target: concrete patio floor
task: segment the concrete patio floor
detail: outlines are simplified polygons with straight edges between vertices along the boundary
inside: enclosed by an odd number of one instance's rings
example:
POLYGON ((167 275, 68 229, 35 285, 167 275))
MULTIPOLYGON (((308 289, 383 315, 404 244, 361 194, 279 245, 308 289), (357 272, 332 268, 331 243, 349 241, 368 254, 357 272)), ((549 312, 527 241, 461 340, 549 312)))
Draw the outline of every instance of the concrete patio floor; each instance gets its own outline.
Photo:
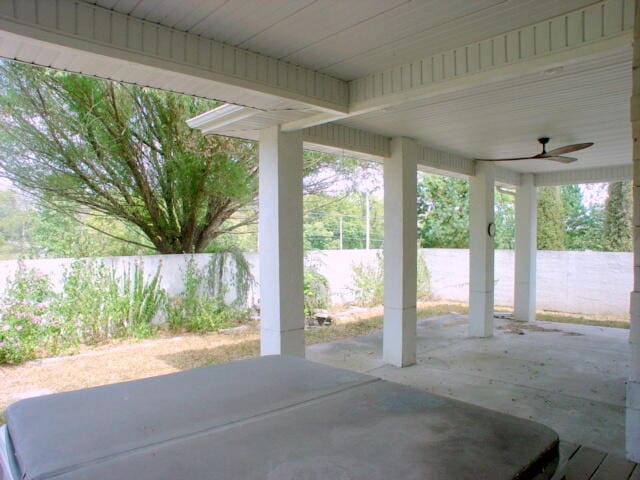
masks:
POLYGON ((359 372, 366 372, 382 378, 520 417, 538 421, 556 430, 563 441, 585 445, 620 456, 625 455, 625 394, 628 375, 628 330, 611 328, 543 322, 522 324, 496 319, 495 337, 487 339, 467 339, 467 316, 451 314, 419 321, 417 365, 401 369, 382 364, 381 355, 382 335, 380 331, 370 335, 329 343, 313 345, 307 348, 307 359, 359 372))

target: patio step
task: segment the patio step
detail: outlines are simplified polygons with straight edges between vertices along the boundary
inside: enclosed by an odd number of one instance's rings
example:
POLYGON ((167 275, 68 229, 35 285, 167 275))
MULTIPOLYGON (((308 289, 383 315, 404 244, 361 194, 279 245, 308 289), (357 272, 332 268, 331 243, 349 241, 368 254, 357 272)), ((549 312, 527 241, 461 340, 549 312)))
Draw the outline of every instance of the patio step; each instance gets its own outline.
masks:
POLYGON ((592 448, 567 442, 561 441, 559 446, 560 452, 559 467, 552 480, 640 480, 640 468, 638 464, 621 457, 596 450, 592 448))

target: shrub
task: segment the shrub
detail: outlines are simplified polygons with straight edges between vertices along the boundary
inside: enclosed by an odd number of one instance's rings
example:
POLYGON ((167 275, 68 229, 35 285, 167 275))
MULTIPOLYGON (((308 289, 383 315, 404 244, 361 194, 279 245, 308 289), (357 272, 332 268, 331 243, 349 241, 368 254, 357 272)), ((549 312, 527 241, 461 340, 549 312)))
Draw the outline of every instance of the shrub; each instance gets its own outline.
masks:
POLYGON ((66 343, 84 342, 89 344, 115 337, 145 337, 154 333, 153 319, 164 306, 166 302, 166 293, 159 287, 161 267, 159 267, 152 278, 147 282, 141 265, 137 264, 126 270, 122 276, 118 276, 114 267, 108 267, 99 261, 86 261, 78 260, 72 264, 69 270, 65 271, 63 293, 55 307, 56 314, 62 319, 65 326, 73 326, 73 332, 68 332, 65 337, 66 343))
POLYGON ((43 302, 50 299, 54 294, 52 290, 49 277, 39 272, 35 269, 28 269, 23 261, 19 261, 17 269, 14 278, 7 287, 6 295, 10 298, 16 301, 28 301, 43 302))
POLYGON ((34 358, 42 336, 44 329, 41 324, 43 322, 44 314, 43 309, 34 303, 28 302, 15 303, 4 308, 0 330, 0 363, 19 363, 34 358))
POLYGON ((243 255, 241 259, 232 256, 216 255, 202 271, 197 268, 193 256, 186 263, 183 293, 169 302, 166 293, 160 286, 161 265, 152 276, 146 279, 141 262, 130 266, 121 273, 97 260, 77 260, 65 271, 63 290, 58 296, 52 291, 49 278, 20 263, 14 279, 9 283, 0 308, 0 363, 17 363, 46 354, 55 354, 66 348, 82 343, 91 344, 117 337, 148 337, 157 331, 157 320, 160 315, 167 317, 171 329, 201 332, 215 331, 230 326, 237 320, 247 317, 248 311, 242 308, 253 279, 243 255), (224 303, 224 296, 230 286, 236 289, 236 300, 230 307, 224 303), (227 269, 231 258, 238 266, 233 272, 227 269), (225 282, 227 272, 232 278, 225 282))
POLYGON ((372 306, 381 304, 383 302, 384 280, 384 265, 382 252, 376 253, 376 260, 374 264, 360 263, 353 266, 353 281, 354 285, 351 289, 356 303, 361 306, 372 306))
POLYGON ((54 308, 56 313, 67 324, 75 327, 71 333, 63 339, 66 345, 82 342, 89 343, 95 343, 112 336, 112 317, 116 315, 112 299, 117 296, 117 286, 114 279, 110 278, 110 273, 101 262, 77 260, 64 272, 63 291, 54 308))
POLYGON ((211 288, 216 282, 211 280, 211 274, 217 272, 218 261, 215 256, 203 270, 197 267, 194 257, 190 257, 186 263, 184 274, 184 289, 181 295, 171 299, 168 310, 168 318, 169 326, 172 330, 196 332, 208 332, 230 327, 236 321, 247 317, 247 311, 235 306, 226 305, 223 297, 227 289, 218 286, 211 288))
POLYGON ((329 305, 329 286, 327 278, 319 272, 316 265, 310 264, 305 267, 304 274, 304 312, 306 317, 312 317, 317 309, 326 309, 329 305))
POLYGON ((39 273, 34 269, 27 269, 24 263, 20 262, 14 278, 10 281, 3 299, 0 311, 0 363, 17 363, 34 358, 42 343, 42 339, 47 337, 47 330, 52 327, 53 322, 47 311, 49 303, 54 296, 48 277, 39 273))
POLYGON ((146 282, 144 278, 144 272, 141 264, 137 264, 132 268, 128 268, 120 281, 121 287, 121 298, 126 315, 122 319, 121 329, 124 333, 139 337, 151 336, 155 331, 154 321, 159 313, 165 311, 167 303, 167 294, 160 286, 161 274, 161 266, 159 265, 154 275, 146 282))
POLYGON ((423 256, 422 256, 418 250, 417 263, 417 300, 421 300, 424 301, 433 299, 433 296, 431 288, 431 281, 430 272, 423 256))
POLYGON ((205 268, 203 280, 211 296, 224 299, 229 291, 232 290, 234 295, 233 305, 237 307, 241 307, 246 305, 249 292, 254 282, 253 276, 251 273, 251 267, 243 252, 234 247, 227 247, 226 249, 216 251, 205 268))
MULTIPOLYGON (((354 286, 351 288, 356 304, 363 306, 373 306, 382 304, 384 299, 384 261, 382 252, 376 253, 376 261, 372 264, 360 263, 353 266, 353 280, 354 286)), ((432 298, 430 272, 422 255, 418 254, 417 259, 417 300, 427 300, 432 298)))

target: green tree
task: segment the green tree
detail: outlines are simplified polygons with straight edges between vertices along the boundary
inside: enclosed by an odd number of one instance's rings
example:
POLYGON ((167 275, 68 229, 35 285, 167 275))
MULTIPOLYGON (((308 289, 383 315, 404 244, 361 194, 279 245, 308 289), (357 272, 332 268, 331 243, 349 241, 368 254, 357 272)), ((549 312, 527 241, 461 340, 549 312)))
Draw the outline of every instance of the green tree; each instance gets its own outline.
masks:
POLYGON ((565 232, 566 248, 570 250, 579 250, 584 249, 587 241, 585 237, 587 233, 586 226, 586 217, 587 211, 583 203, 582 193, 578 185, 565 185, 560 187, 565 216, 563 226, 565 232))
POLYGON ((586 249, 600 251, 604 249, 603 240, 604 242, 604 209, 602 205, 595 204, 587 208, 587 229, 588 227, 587 241, 585 247, 586 249))
MULTIPOLYGON (((342 224, 342 249, 365 248, 365 203, 363 194, 353 191, 348 191, 345 193, 333 195, 325 194, 310 194, 305 196, 304 221, 304 236, 306 249, 340 249, 340 230, 342 224)), ((383 239, 383 203, 374 196, 370 196, 370 230, 371 248, 381 248, 383 239)))
MULTIPOLYGON (((418 182, 418 233, 421 248, 468 248, 469 234, 469 190, 468 181, 455 178, 435 175, 424 175, 418 182)), ((495 246, 500 249, 513 249, 515 239, 515 212, 513 192, 496 188, 494 200, 494 215, 496 227, 495 246)))
POLYGON ((495 241, 495 247, 498 249, 513 249, 515 245, 515 215, 514 192, 501 188, 496 188, 495 193, 494 222, 496 226, 495 241))
POLYGON ((335 238, 334 232, 330 231, 322 220, 318 219, 304 223, 304 250, 323 250, 340 248, 338 244, 339 240, 335 238))
MULTIPOLYGON (((0 96, 1 134, 0 171, 15 184, 55 210, 71 215, 81 206, 122 221, 138 229, 147 239, 138 246, 153 248, 162 253, 199 252, 221 233, 237 228, 240 224, 229 221, 237 210, 253 201, 257 187, 255 149, 252 143, 220 137, 205 137, 185 124, 185 120, 212 107, 214 103, 185 96, 4 61, 0 66, 0 96)), ((124 241, 136 242, 129 238, 117 237, 124 241)), ((113 232, 103 231, 106 235, 116 236, 113 232)))
POLYGON ((537 248, 540 250, 564 250, 566 246, 564 226, 564 220, 565 214, 559 187, 539 187, 538 192, 537 217, 537 248))
POLYGON ((138 241, 144 241, 139 232, 133 231, 124 223, 112 218, 94 214, 88 211, 71 216, 62 214, 45 206, 32 204, 26 197, 10 190, 0 191, 0 257, 10 258, 31 257, 77 257, 131 255, 149 253, 149 249, 143 249, 131 243, 123 242, 112 237, 101 234, 98 230, 104 230, 114 233, 121 237, 130 237, 138 241))
POLYGON ((10 190, 0 191, 0 258, 16 256, 27 249, 29 245, 29 238, 28 233, 30 217, 30 212, 18 194, 10 190))
POLYGON ((418 219, 418 236, 420 247, 425 248, 467 248, 469 237, 469 202, 468 181, 451 177, 427 174, 422 176, 418 182, 418 203, 417 207, 418 219))
MULTIPOLYGON (((257 184, 257 160, 254 142, 215 136, 205 137, 185 124, 185 120, 214 106, 214 102, 185 96, 9 62, 0 63, 0 146, 0 173, 48 208, 82 221, 101 215, 111 218, 124 225, 130 234, 121 237, 119 229, 103 228, 101 233, 133 244, 138 248, 155 250, 162 253, 206 252, 222 236, 226 237, 217 245, 255 245, 255 232, 257 184), (232 235, 245 234, 242 241, 232 235)), ((353 186, 370 168, 355 159, 316 152, 304 152, 305 192, 317 193, 338 185, 353 186)), ((85 222, 93 229, 100 228, 99 222, 85 222)))
POLYGON ((38 206, 31 210, 31 217, 28 230, 30 247, 25 253, 32 257, 70 257, 119 256, 147 254, 152 253, 151 249, 141 247, 135 244, 145 241, 139 231, 130 229, 124 222, 107 216, 88 213, 77 213, 73 216, 61 214, 44 206, 38 206), (131 238, 132 242, 125 242, 113 237, 124 238, 131 238), (100 231, 110 231, 114 236, 103 235, 100 231))
POLYGON ((603 245, 606 251, 631 251, 633 242, 632 235, 632 187, 630 181, 610 183, 608 187, 608 197, 605 204, 604 211, 604 232, 603 245))
POLYGON ((601 208, 597 204, 588 208, 584 205, 583 194, 579 185, 565 185, 560 188, 565 216, 564 221, 564 226, 566 245, 567 250, 602 250, 602 220, 603 220, 601 208))

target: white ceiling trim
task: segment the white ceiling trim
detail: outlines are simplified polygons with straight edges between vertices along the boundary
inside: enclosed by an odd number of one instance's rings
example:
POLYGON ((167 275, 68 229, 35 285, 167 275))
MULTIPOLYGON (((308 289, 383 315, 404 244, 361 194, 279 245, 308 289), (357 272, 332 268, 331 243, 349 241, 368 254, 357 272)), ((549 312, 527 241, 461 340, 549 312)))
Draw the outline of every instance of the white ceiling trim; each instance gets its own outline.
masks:
MULTIPOLYGON (((420 170, 424 172, 456 177, 467 178, 476 174, 476 161, 465 157, 442 151, 426 146, 422 146, 418 163, 420 170)), ((500 166, 494 165, 494 169, 496 183, 501 184, 515 186, 520 185, 521 181, 521 173, 500 166)))
POLYGON ((253 108, 230 104, 223 104, 223 105, 192 118, 187 121, 188 126, 195 129, 199 129, 204 135, 216 133, 220 129, 246 119, 253 117, 261 111, 253 108))
POLYGON ((488 39, 470 44, 408 63, 349 82, 349 112, 335 115, 319 114, 283 125, 284 130, 293 130, 396 106, 400 104, 459 91, 482 84, 497 82, 530 74, 542 72, 626 48, 631 47, 634 16, 634 3, 629 0, 604 0, 588 7, 488 39))
MULTIPOLYGON (((582 9, 488 39, 425 58, 350 82, 350 114, 389 106, 424 93, 432 94, 435 85, 463 78, 475 85, 488 79, 501 80, 514 75, 522 75, 550 67, 557 63, 581 60, 585 57, 620 46, 630 46, 634 15, 631 2, 623 0, 606 0, 582 9), (486 71, 488 75, 478 76, 486 71)), ((452 84, 445 88, 450 91, 452 84)))
POLYGON ((499 184, 513 186, 517 186, 521 184, 522 180, 521 173, 500 166, 494 165, 494 170, 496 183, 499 184))
MULTIPOLYGON (((185 74, 266 94, 301 102, 325 111, 346 112, 348 103, 348 86, 346 82, 309 69, 181 31, 76 0, 0 0, 0 30, 31 39, 51 44, 162 69, 169 72, 185 74)), ((218 98, 223 101, 232 99, 218 98)))
MULTIPOLYGON (((390 155, 390 138, 361 130, 337 124, 327 124, 302 130, 303 141, 308 148, 337 153, 347 152, 352 155, 373 160, 379 160, 390 155)), ((259 132, 256 128, 262 129, 278 125, 282 121, 276 116, 266 118, 261 110, 229 104, 225 104, 186 121, 191 128, 199 129, 203 134, 216 134, 233 136, 255 140, 259 140, 259 132), (257 126, 249 127, 248 122, 253 122, 257 126)))
POLYGON ((474 162, 467 158, 461 156, 431 148, 423 145, 420 150, 420 157, 417 161, 421 171, 445 175, 456 174, 453 176, 471 176, 475 175, 475 171, 474 162))
POLYGON ((336 124, 327 124, 308 128, 302 131, 303 141, 309 144, 330 147, 347 152, 358 154, 363 154, 380 159, 389 157, 391 149, 390 145, 391 139, 387 137, 370 132, 336 124))
POLYGON ((630 163, 629 165, 620 165, 578 170, 571 170, 558 172, 540 173, 534 175, 534 184, 537 186, 552 186, 576 184, 611 182, 630 180, 633 178, 633 167, 630 163))
MULTIPOLYGON (((391 138, 370 132, 338 124, 325 124, 302 130, 302 137, 306 148, 334 154, 346 154, 367 160, 382 161, 390 156, 391 138)), ((245 120, 262 115, 260 110, 230 104, 226 104, 186 121, 190 127, 201 130, 203 134, 216 134, 236 136, 259 141, 259 131, 242 129, 236 126, 245 120)), ((535 186, 543 186, 620 181, 632 178, 632 165, 619 165, 599 168, 568 170, 535 174, 535 186)), ((475 175, 476 160, 422 145, 419 151, 418 167, 422 172, 465 178, 475 175)), ((494 165, 495 179, 497 184, 516 186, 521 184, 521 173, 498 165, 494 165)), ((260 125, 264 128, 278 125, 279 119, 273 118, 260 125)))

